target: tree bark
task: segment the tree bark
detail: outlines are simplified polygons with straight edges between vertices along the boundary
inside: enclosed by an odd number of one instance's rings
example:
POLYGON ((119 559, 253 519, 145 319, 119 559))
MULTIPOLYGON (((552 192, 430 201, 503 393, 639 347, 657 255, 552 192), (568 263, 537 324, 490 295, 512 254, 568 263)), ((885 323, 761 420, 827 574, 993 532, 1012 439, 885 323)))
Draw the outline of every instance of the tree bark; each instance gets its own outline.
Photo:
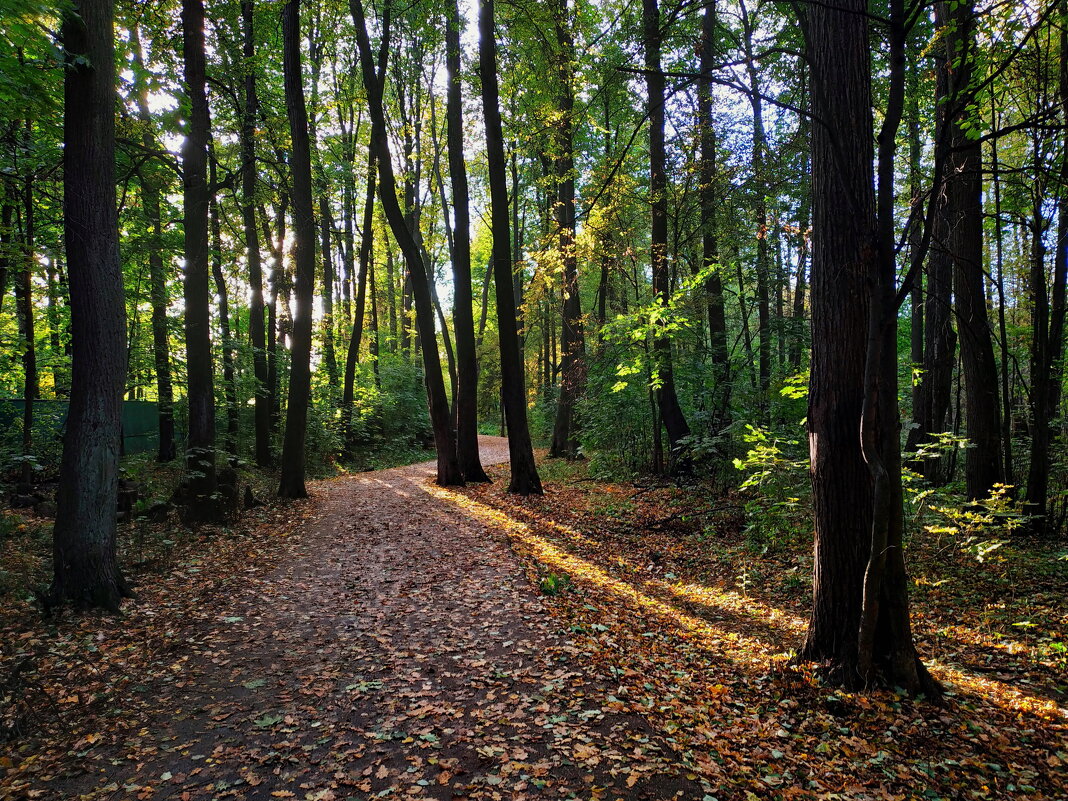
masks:
POLYGON ((528 424, 524 371, 520 353, 512 277, 512 260, 504 142, 500 113, 494 14, 494 0, 481 0, 479 8, 479 65, 482 83, 482 101, 485 124, 491 207, 492 257, 497 299, 497 316, 500 345, 502 384, 502 402, 508 433, 511 475, 508 491, 519 495, 542 494, 542 488, 535 464, 528 424))
POLYGON ((447 110, 447 143, 454 223, 452 257, 454 301, 453 306, 457 382, 454 404, 457 433, 457 458, 465 480, 472 482, 490 481, 480 462, 478 446, 478 367, 474 328, 471 259, 469 192, 464 152, 460 30, 460 14, 457 0, 453 0, 446 13, 446 66, 448 73, 447 110))
MULTIPOLYGON (((372 124, 371 139, 379 166, 379 197, 390 226, 404 256, 414 299, 417 322, 417 333, 420 338, 429 408, 437 455, 437 483, 444 486, 463 485, 463 477, 456 456, 456 443, 435 334, 434 312, 429 283, 431 279, 423 260, 418 241, 408 226, 397 198, 397 190, 387 135, 382 98, 382 83, 376 73, 361 0, 351 0, 350 7, 355 25, 364 82, 372 124)), ((388 24, 383 35, 384 46, 388 45, 388 24)))
POLYGON ((62 39, 66 55, 64 78, 64 230, 72 319, 72 385, 57 498, 57 514, 53 533, 54 577, 47 594, 46 607, 69 601, 76 606, 117 610, 123 598, 132 596, 116 559, 116 517, 123 386, 126 372, 125 313, 123 279, 118 246, 118 218, 115 201, 114 146, 115 72, 112 0, 77 0, 63 17, 62 39))
MULTIPOLYGON (((671 287, 667 245, 668 211, 665 135, 665 80, 661 66, 662 34, 660 28, 660 13, 657 0, 643 0, 643 39, 645 58, 650 148, 651 240, 651 259, 654 297, 661 306, 666 307, 670 303, 671 287)), ((654 338, 654 354, 657 372, 655 392, 662 422, 667 431, 671 451, 670 470, 683 468, 685 460, 680 460, 682 440, 691 433, 678 399, 674 379, 670 338, 661 329, 654 338)))
POLYGON ((965 479, 969 499, 986 499, 992 487, 1002 479, 998 377, 987 310, 983 261, 983 225, 981 199, 982 156, 980 143, 969 137, 965 125, 970 114, 966 107, 972 104, 975 42, 975 12, 972 0, 956 3, 936 3, 936 24, 942 27, 946 58, 943 68, 949 70, 950 91, 946 101, 951 110, 946 187, 947 249, 953 261, 953 286, 961 350, 961 362, 965 386, 966 433, 971 445, 965 452, 965 479))
POLYGON ((244 105, 240 135, 242 196, 242 216, 250 289, 250 317, 249 332, 255 381, 255 459, 259 468, 271 465, 271 427, 270 394, 267 342, 264 317, 263 275, 256 215, 256 193, 258 182, 256 155, 256 125, 259 109, 255 70, 253 64, 255 56, 254 0, 242 0, 241 9, 244 67, 243 95, 244 105))
POLYGON ((585 340, 579 286, 575 238, 576 228, 575 205, 575 171, 573 147, 574 82, 575 56, 568 0, 559 0, 553 14, 558 50, 557 79, 559 84, 557 97, 556 156, 554 166, 557 194, 555 209, 558 245, 563 266, 563 308, 560 340, 562 356, 560 389, 549 456, 576 458, 580 450, 577 402, 584 392, 586 380, 585 340))
POLYGON ((191 107, 189 129, 182 149, 185 249, 186 260, 184 282, 188 415, 185 513, 188 520, 213 521, 218 515, 218 506, 214 498, 216 487, 214 382, 210 332, 209 285, 208 211, 210 191, 207 178, 209 127, 209 111, 206 91, 205 16, 203 0, 183 0, 182 11, 184 74, 191 107))
POLYGON ((315 222, 313 210, 310 142, 301 71, 299 0, 288 0, 282 9, 284 90, 291 137, 290 172, 294 243, 295 289, 296 306, 293 323, 290 377, 278 496, 291 499, 307 497, 305 478, 307 418, 311 397, 311 368, 312 322, 315 267, 315 222))

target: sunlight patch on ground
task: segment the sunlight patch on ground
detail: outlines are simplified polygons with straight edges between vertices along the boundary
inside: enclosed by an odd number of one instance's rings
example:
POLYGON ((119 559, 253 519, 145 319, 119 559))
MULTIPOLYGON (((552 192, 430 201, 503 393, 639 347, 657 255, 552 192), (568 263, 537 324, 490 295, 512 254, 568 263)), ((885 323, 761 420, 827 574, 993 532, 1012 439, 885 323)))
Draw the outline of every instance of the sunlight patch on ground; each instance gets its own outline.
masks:
POLYGON ((735 662, 760 670, 766 670, 772 658, 767 644, 749 635, 714 625, 700 618, 688 614, 668 603, 640 591, 630 584, 615 577, 589 561, 561 549, 535 533, 531 526, 471 498, 428 484, 424 490, 434 497, 458 507, 483 523, 502 531, 523 544, 538 561, 579 581, 588 583, 660 618, 668 621, 680 629, 680 633, 698 640, 707 648, 714 643, 718 652, 735 662))

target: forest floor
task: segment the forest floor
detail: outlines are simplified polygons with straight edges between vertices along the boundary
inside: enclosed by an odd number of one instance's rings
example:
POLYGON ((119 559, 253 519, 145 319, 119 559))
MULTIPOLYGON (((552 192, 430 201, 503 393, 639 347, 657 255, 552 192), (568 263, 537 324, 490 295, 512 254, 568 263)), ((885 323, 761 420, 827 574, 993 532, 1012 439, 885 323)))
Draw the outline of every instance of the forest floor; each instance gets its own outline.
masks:
MULTIPOLYGON (((231 529, 184 544, 168 562, 134 574, 139 596, 120 618, 70 615, 44 622, 28 604, 0 601, 0 799, 524 799, 528 798, 635 799, 1068 799, 1068 661, 1055 646, 1065 638, 1065 569, 1054 551, 1006 552, 995 570, 942 543, 921 551, 913 568, 916 631, 921 652, 949 691, 945 705, 907 698, 891 689, 862 694, 837 691, 788 657, 803 633, 810 555, 802 543, 773 543, 758 555, 746 544, 737 501, 668 486, 611 484, 590 480, 582 463, 544 462, 545 497, 518 499, 504 493, 507 466, 490 469, 495 483, 458 489, 435 487, 431 463, 315 482, 309 501, 255 510, 231 529)), ((484 437, 484 463, 498 465, 508 458, 504 439, 484 437)))

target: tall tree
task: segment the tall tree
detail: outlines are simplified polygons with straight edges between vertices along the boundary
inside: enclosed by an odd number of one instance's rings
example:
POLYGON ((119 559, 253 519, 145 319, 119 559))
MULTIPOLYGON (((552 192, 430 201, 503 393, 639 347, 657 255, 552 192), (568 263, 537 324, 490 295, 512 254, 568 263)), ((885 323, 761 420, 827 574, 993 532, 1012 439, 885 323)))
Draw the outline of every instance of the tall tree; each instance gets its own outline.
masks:
POLYGON ((300 0, 287 0, 282 13, 284 90, 291 137, 290 171, 293 226, 293 257, 296 278, 290 377, 278 496, 289 498, 307 497, 305 478, 307 417, 311 398, 311 358, 316 229, 313 208, 310 139, 302 79, 300 49, 300 0))
POLYGON ((434 310, 429 284, 430 279, 419 242, 400 206, 387 133, 383 104, 383 89, 385 57, 389 44, 388 3, 383 28, 378 75, 376 71, 361 0, 349 0, 355 26, 363 78, 372 123, 371 142, 375 149, 380 181, 379 195, 387 220, 404 257, 414 304, 420 348, 422 352, 425 382, 437 456, 437 483, 446 486, 463 484, 463 475, 456 457, 456 442, 435 333, 434 310))
POLYGON ((567 0, 558 0, 553 10, 557 49, 557 107, 558 119, 555 130, 555 153, 554 168, 557 193, 554 206, 559 251, 563 267, 563 309, 560 341, 561 351, 561 379, 550 456, 575 458, 579 452, 577 402, 584 389, 586 372, 585 343, 579 287, 575 238, 576 228, 575 203, 576 181, 575 177, 573 129, 575 51, 571 20, 567 0))
POLYGON ((205 14, 203 0, 183 0, 182 13, 184 76, 190 104, 190 117, 182 153, 184 208, 185 263, 184 288, 188 415, 187 439, 186 516, 192 520, 209 520, 217 517, 215 446, 215 415, 213 365, 210 329, 209 288, 209 202, 211 189, 208 183, 209 110, 206 87, 205 14))
POLYGON ((971 445, 965 452, 965 475, 968 498, 983 499, 1002 477, 998 375, 987 309, 983 261, 982 170, 982 145, 970 132, 973 122, 976 37, 976 20, 973 0, 935 3, 936 24, 942 32, 941 41, 947 52, 940 68, 948 70, 949 150, 945 190, 946 247, 953 261, 953 291, 960 342, 961 365, 965 384, 965 429, 971 445))
POLYGON ((477 422, 478 404, 477 398, 478 374, 473 315, 469 195, 464 147, 460 33, 460 14, 457 0, 453 0, 446 12, 446 66, 448 74, 447 107, 447 143, 454 223, 452 235, 452 258, 454 294, 453 313, 456 346, 457 382, 454 404, 457 432, 457 457, 466 481, 489 481, 479 459, 477 422))
POLYGON ((479 11, 479 65, 482 84, 482 102, 485 125, 491 208, 492 260, 496 290, 501 369, 502 403, 508 434, 511 475, 508 491, 519 495, 541 494, 542 490, 534 459, 528 423, 524 372, 520 354, 512 277, 512 260, 504 140, 500 111, 494 14, 494 0, 481 0, 479 11))
POLYGON ((123 388, 126 370, 126 326, 115 197, 114 136, 115 86, 113 0, 76 0, 63 17, 62 38, 65 54, 64 91, 64 234, 70 294, 72 337, 72 380, 53 536, 54 575, 45 603, 49 606, 69 602, 77 606, 117 610, 123 598, 132 596, 116 558, 116 516, 123 388))
POLYGON ((256 194, 258 182, 256 155, 256 123, 259 111, 255 58, 256 47, 253 0, 242 0, 241 7, 244 79, 242 84, 243 108, 240 133, 242 197, 241 209, 250 288, 249 333, 253 354, 255 385, 255 456, 257 465, 264 467, 271 463, 270 389, 268 381, 268 363, 264 311, 263 275, 256 215, 256 194))
MULTIPOLYGON (((642 0, 643 39, 649 125, 649 160, 651 223, 650 255, 655 299, 662 307, 668 307, 671 295, 671 286, 668 250, 668 189, 666 167, 665 127, 666 123, 666 96, 665 79, 661 63, 662 40, 661 17, 657 0, 642 0)), ((655 394, 662 423, 667 432, 671 450, 672 470, 679 466, 678 458, 682 440, 691 433, 677 396, 674 378, 671 340, 661 326, 654 338, 654 350, 657 374, 655 394)))
MULTIPOLYGON (((167 282, 162 235, 163 231, 161 210, 160 165, 149 162, 140 168, 142 204, 148 227, 148 251, 153 357, 156 380, 159 418, 158 429, 159 436, 158 461, 169 462, 176 458, 173 388, 170 359, 170 335, 167 311, 168 301, 167 282)), ((143 127, 141 142, 147 151, 158 150, 149 107, 149 88, 147 83, 139 27, 135 24, 131 29, 131 37, 138 120, 143 127)))
POLYGON ((812 355, 808 420, 815 529, 813 604, 802 658, 827 663, 834 679, 848 685, 869 684, 877 674, 915 693, 938 689, 915 654, 909 623, 907 588, 901 541, 902 502, 897 403, 897 316, 894 223, 894 147, 903 104, 905 22, 902 0, 892 0, 890 18, 890 90, 878 151, 878 197, 873 182, 873 119, 868 21, 865 0, 850 0, 835 6, 808 6, 802 12, 811 69, 813 126, 811 150, 813 192, 812 355))

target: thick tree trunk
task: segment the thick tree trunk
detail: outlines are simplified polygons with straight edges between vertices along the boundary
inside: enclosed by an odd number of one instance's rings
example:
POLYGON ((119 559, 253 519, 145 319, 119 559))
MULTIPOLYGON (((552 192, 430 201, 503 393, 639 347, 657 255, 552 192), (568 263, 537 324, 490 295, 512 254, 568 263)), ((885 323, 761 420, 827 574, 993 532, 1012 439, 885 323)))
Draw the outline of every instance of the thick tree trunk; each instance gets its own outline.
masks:
MULTIPOLYGON (((661 66, 662 34, 660 28, 660 14, 657 0, 643 0, 643 40, 644 44, 650 143, 651 258, 654 296, 659 304, 666 307, 670 303, 671 290, 667 243, 668 225, 668 209, 665 138, 665 80, 661 66)), ((662 422, 667 431, 671 452, 671 470, 684 466, 680 459, 681 441, 691 433, 676 393, 672 362, 671 339, 661 330, 654 339, 654 352, 657 372, 656 395, 662 422)))
POLYGON ((299 0, 288 0, 282 9, 284 90, 291 137, 290 170, 291 174, 296 306, 293 324, 290 377, 280 479, 278 493, 281 498, 306 498, 305 478, 307 417, 311 398, 311 370, 312 320, 315 268, 315 222, 313 210, 310 143, 301 69, 299 0))
POLYGON ((264 319, 263 275, 256 215, 256 192, 258 181, 256 158, 256 122, 259 111, 255 69, 253 63, 255 55, 254 7, 253 0, 242 0, 241 12, 245 74, 243 84, 244 106, 240 134, 242 197, 242 216, 250 289, 250 317, 249 332, 255 381, 255 457, 257 466, 266 467, 271 464, 271 429, 270 392, 267 343, 264 319))
MULTIPOLYGON (((437 455, 437 483, 446 486, 463 484, 463 475, 456 458, 456 443, 435 334, 434 313, 427 268, 423 261, 418 241, 408 225, 397 199, 397 189, 386 130, 380 78, 376 74, 361 0, 351 0, 350 7, 355 25, 364 82, 372 124, 371 140, 375 149, 379 168, 380 188, 379 195, 388 222, 405 258, 414 299, 417 322, 417 332, 421 342, 425 381, 437 455)), ((388 25, 384 38, 388 43, 388 25)))
POLYGON ((182 151, 184 202, 185 255, 186 260, 184 281, 188 414, 185 515, 190 520, 214 520, 218 515, 218 506, 214 498, 216 487, 214 380, 210 332, 208 218, 210 189, 207 181, 209 126, 209 111, 206 93, 205 16, 203 0, 183 0, 182 11, 184 74, 191 108, 189 128, 182 151))
POLYGON ((511 478, 508 491, 519 495, 541 494, 542 488, 535 464, 527 417, 524 366, 521 360, 512 279, 512 261, 503 131, 500 114, 494 15, 494 0, 481 0, 479 10, 479 64, 482 82, 482 101, 485 124, 491 207, 492 257, 497 299, 497 315, 500 344, 502 383, 502 404, 508 432, 511 478))
POLYGON ((122 598, 132 596, 116 560, 116 516, 123 385, 126 371, 125 308, 118 244, 118 219, 115 202, 114 133, 115 86, 113 10, 112 0, 78 0, 64 16, 62 34, 67 60, 64 76, 64 238, 68 268, 72 323, 72 387, 64 444, 54 530, 54 577, 46 599, 48 607, 68 601, 77 606, 117 610, 122 598))
POLYGON ((460 33, 460 15, 457 1, 453 0, 446 14, 446 64, 449 79, 447 97, 447 143, 454 223, 453 230, 453 284, 454 292, 453 315, 456 351, 457 379, 454 407, 457 431, 457 457, 466 481, 480 482, 489 480, 481 464, 478 447, 478 366, 474 332, 471 258, 469 195, 464 147, 460 33))

